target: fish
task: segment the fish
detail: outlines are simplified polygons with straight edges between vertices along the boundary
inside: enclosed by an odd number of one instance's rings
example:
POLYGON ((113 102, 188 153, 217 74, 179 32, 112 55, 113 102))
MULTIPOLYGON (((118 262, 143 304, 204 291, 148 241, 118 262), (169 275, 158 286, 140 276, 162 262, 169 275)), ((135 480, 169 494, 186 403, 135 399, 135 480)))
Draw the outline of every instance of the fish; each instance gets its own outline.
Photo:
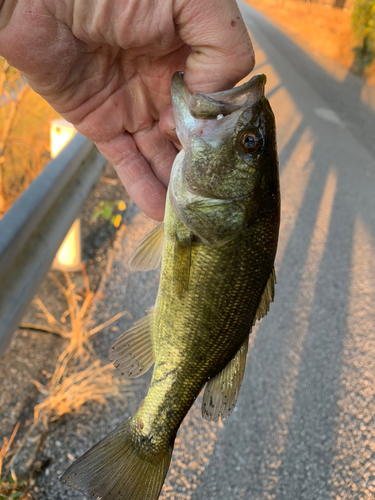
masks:
POLYGON ((146 271, 161 266, 159 290, 154 307, 129 330, 120 336, 110 351, 110 358, 125 377, 138 377, 154 365, 152 378, 146 397, 137 413, 118 427, 69 467, 60 480, 100 500, 158 500, 170 464, 176 434, 185 416, 203 388, 202 414, 205 419, 217 421, 230 415, 237 401, 244 374, 250 333, 255 322, 266 315, 273 300, 276 280, 274 266, 280 222, 280 197, 275 118, 264 92, 266 77, 260 73, 244 84, 229 90, 210 94, 195 93, 191 96, 184 83, 183 74, 177 73, 172 77, 171 94, 177 134, 182 147, 173 164, 167 196, 164 221, 140 242, 130 262, 131 270, 146 271))

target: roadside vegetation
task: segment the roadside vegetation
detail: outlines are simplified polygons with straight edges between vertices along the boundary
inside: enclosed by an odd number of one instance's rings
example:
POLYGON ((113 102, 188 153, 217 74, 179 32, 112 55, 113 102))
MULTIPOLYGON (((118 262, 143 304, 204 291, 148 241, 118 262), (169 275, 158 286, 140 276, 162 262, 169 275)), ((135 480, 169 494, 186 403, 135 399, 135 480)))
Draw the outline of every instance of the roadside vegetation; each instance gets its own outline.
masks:
POLYGON ((51 120, 59 116, 48 104, 27 85, 19 71, 9 65, 4 59, 0 57, 0 217, 4 214, 41 171, 50 159, 49 144, 49 124, 51 120))
POLYGON ((326 5, 303 1, 293 0, 246 0, 248 3, 278 22, 302 40, 325 55, 332 58, 349 70, 364 77, 370 84, 375 85, 375 63, 374 59, 375 45, 375 0, 356 0, 352 10, 336 8, 326 5))
POLYGON ((103 219, 105 221, 109 221, 117 228, 119 227, 122 221, 122 214, 118 212, 122 212, 126 209, 126 205, 123 200, 119 200, 109 201, 101 200, 95 208, 94 214, 93 214, 90 221, 95 221, 99 219, 103 219))
POLYGON ((124 310, 96 327, 89 318, 89 312, 96 293, 91 291, 84 266, 83 275, 86 289, 77 290, 68 273, 64 273, 65 285, 54 273, 50 273, 51 278, 66 300, 67 308, 58 320, 54 317, 38 297, 34 299, 43 319, 43 324, 20 324, 21 328, 36 329, 62 337, 66 342, 52 373, 48 373, 41 368, 41 376, 46 382, 33 381, 42 396, 42 400, 35 405, 33 419, 25 424, 19 433, 22 437, 18 440, 15 439, 20 426, 18 422, 11 436, 4 439, 0 452, 0 500, 24 500, 32 498, 30 491, 35 482, 37 474, 49 464, 42 464, 38 459, 51 424, 60 420, 62 416, 78 411, 85 403, 95 401, 101 404, 106 404, 107 400, 114 397, 123 400, 125 406, 128 397, 133 395, 128 387, 130 383, 114 376, 114 367, 112 363, 103 363, 97 356, 92 346, 91 339, 94 335, 109 326, 124 315, 132 316, 124 310), (27 460, 20 458, 27 441, 36 443, 32 450, 27 450, 27 460), (16 465, 18 470, 23 463, 29 464, 17 475, 15 471, 16 465))
POLYGON ((375 64, 373 64, 375 59, 375 0, 356 0, 352 14, 352 21, 353 33, 358 43, 358 44, 354 49, 355 56, 353 68, 356 73, 360 75, 366 75, 367 70, 372 67, 374 74, 375 72, 375 64))

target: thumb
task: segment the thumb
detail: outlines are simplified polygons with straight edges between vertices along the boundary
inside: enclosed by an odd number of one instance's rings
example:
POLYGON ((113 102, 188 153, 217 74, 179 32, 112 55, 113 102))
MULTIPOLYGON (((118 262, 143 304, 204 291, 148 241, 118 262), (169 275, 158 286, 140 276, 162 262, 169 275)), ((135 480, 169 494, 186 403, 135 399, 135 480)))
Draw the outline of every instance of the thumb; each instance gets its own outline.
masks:
POLYGON ((185 62, 185 70, 184 81, 191 93, 198 90, 205 93, 210 93, 231 88, 239 81, 250 73, 255 63, 253 48, 247 29, 235 0, 177 0, 175 4, 175 22, 180 36, 185 43, 193 49, 185 62))

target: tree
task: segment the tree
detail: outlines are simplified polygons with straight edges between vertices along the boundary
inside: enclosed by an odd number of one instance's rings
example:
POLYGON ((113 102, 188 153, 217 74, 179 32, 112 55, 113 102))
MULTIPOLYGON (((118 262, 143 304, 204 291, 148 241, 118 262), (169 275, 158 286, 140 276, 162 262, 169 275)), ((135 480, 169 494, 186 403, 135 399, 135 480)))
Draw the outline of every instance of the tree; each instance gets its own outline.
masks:
POLYGON ((3 109, 1 120, 0 145, 0 214, 5 211, 8 204, 8 196, 6 188, 5 175, 5 165, 6 161, 5 157, 6 149, 9 145, 9 138, 11 134, 16 114, 20 104, 28 89, 19 71, 9 65, 6 60, 0 57, 0 92, 1 100, 0 105, 3 109))
POLYGON ((375 0, 356 0, 354 4, 352 15, 352 22, 353 32, 360 45, 354 49, 356 57, 355 58, 354 71, 358 74, 363 75, 366 68, 371 65, 375 57, 375 0))
POLYGON ((343 9, 345 6, 346 0, 335 0, 334 8, 336 8, 343 9))
POLYGON ((50 120, 59 116, 41 97, 34 93, 26 83, 20 72, 8 64, 4 59, 0 57, 0 217, 7 211, 14 202, 37 176, 49 160, 49 124, 50 120))

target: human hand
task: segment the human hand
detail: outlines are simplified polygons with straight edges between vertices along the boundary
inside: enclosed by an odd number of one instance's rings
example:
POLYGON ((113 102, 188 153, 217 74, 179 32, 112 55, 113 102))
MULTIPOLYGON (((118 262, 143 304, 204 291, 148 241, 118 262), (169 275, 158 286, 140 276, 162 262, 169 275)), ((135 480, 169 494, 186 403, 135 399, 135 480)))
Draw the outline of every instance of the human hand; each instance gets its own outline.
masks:
POLYGON ((80 132, 95 142, 102 154, 113 164, 132 199, 149 216, 158 220, 163 220, 166 192, 171 168, 177 150, 173 142, 173 120, 170 107, 170 81, 174 71, 185 71, 184 79, 189 91, 213 92, 230 88, 253 69, 254 63, 252 45, 235 0, 90 0, 0 0, 0 53, 14 66, 22 71, 31 87, 43 97, 80 132))

